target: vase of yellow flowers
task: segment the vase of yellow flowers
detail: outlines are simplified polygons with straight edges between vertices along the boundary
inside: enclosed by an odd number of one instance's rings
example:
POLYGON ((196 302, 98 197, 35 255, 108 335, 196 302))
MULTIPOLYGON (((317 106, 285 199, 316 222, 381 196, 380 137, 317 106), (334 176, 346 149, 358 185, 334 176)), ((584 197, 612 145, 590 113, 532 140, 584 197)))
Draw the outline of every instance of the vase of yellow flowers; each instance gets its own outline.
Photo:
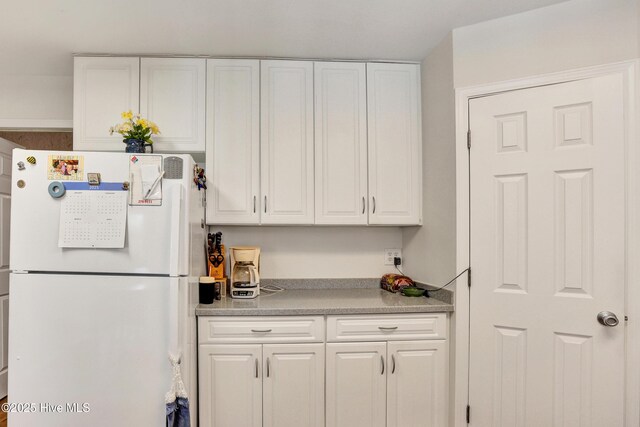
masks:
POLYGON ((109 130, 110 134, 117 133, 123 135, 123 141, 126 145, 125 152, 130 153, 145 153, 147 147, 151 147, 151 153, 153 153, 153 142, 150 136, 160 134, 158 127, 155 123, 142 118, 139 114, 136 115, 130 110, 120 114, 124 122, 111 127, 109 130))

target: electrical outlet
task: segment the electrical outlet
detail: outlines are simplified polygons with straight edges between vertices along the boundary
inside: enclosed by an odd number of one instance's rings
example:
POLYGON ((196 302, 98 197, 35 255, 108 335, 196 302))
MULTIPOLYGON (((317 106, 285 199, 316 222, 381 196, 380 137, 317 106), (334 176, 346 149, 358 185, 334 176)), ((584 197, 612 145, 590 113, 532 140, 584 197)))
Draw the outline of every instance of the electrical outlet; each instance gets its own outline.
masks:
POLYGON ((384 264, 387 265, 393 266, 394 264, 394 258, 397 257, 402 258, 402 250, 400 249, 385 249, 384 256, 384 264))

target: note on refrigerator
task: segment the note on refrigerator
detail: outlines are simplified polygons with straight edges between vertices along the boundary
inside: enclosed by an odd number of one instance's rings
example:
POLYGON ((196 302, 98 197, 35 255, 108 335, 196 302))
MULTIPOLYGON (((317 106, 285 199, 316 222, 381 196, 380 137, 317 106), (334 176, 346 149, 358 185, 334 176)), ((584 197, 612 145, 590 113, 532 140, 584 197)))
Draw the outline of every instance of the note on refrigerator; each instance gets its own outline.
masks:
POLYGON ((130 205, 135 206, 160 206, 162 203, 162 179, 164 174, 162 168, 162 156, 156 155, 149 155, 141 156, 131 155, 129 163, 130 183, 130 205))
POLYGON ((126 229, 128 192, 124 191, 67 191, 62 199, 60 217, 59 237, 58 246, 64 248, 124 248, 126 229))

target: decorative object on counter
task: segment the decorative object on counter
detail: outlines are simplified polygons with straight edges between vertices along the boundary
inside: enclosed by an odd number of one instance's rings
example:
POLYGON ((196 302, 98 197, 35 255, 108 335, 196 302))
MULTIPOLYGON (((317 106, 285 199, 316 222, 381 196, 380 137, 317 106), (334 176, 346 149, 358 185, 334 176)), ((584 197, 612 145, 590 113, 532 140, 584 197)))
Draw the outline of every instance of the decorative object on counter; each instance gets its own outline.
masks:
POLYGON ((386 274, 381 277, 380 284, 381 288, 394 293, 401 291, 404 287, 415 287, 414 281, 410 277, 402 275, 396 274, 386 274))
POLYGON ((206 182, 206 176, 204 173, 204 169, 196 165, 194 168, 194 182, 196 185, 199 191, 202 189, 206 190, 207 189, 206 182))
POLYGON ((216 233, 209 233, 207 240, 207 263, 209 276, 214 278, 221 279, 225 277, 225 246, 221 244, 222 239, 222 235, 221 231, 216 233))
POLYGON ((114 133, 119 133, 124 137, 123 141, 126 145, 125 152, 130 153, 145 153, 147 147, 151 147, 151 154, 153 150, 151 135, 160 135, 159 127, 154 123, 143 118, 138 114, 134 115, 132 111, 130 110, 120 114, 124 122, 113 126, 109 130, 111 136, 114 133))

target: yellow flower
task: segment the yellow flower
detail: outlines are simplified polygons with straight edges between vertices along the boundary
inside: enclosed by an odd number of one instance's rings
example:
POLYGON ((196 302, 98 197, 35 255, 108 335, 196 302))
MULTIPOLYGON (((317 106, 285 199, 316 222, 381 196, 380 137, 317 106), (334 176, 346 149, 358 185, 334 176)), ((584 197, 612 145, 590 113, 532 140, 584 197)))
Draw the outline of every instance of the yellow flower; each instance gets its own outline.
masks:
POLYGON ((130 109, 129 111, 124 112, 121 114, 122 118, 123 119, 128 120, 132 118, 133 117, 133 113, 130 109))
POLYGON ((138 118, 136 122, 136 124, 141 126, 144 128, 148 128, 149 126, 149 124, 147 120, 143 118, 138 118))
POLYGON ((149 126, 151 129, 153 134, 160 134, 159 128, 158 128, 157 124, 153 122, 149 122, 149 126))

